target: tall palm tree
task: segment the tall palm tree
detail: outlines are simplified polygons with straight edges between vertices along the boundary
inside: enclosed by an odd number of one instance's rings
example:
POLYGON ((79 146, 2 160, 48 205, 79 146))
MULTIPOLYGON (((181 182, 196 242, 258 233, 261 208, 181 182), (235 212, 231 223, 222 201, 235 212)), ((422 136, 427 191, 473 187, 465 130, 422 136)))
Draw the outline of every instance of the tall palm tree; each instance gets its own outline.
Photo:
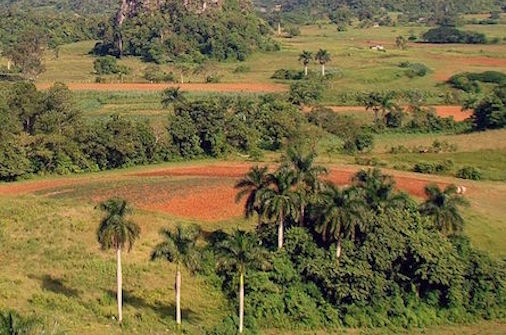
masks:
POLYGON ((321 66, 321 72, 322 76, 325 76, 325 64, 329 62, 330 62, 331 58, 330 54, 327 50, 323 49, 318 49, 320 50, 316 53, 315 60, 319 62, 321 66))
POLYGON ((261 202, 267 216, 271 219, 277 220, 278 226, 278 249, 283 248, 284 234, 284 221, 289 218, 296 220, 298 219, 298 208, 299 198, 294 189, 297 179, 293 172, 289 170, 281 168, 273 174, 269 175, 271 187, 267 188, 261 192, 260 196, 261 202))
POLYGON ((311 61, 312 61, 313 57, 313 53, 309 51, 303 50, 301 54, 299 56, 298 60, 303 63, 304 67, 304 73, 306 77, 308 74, 308 66, 311 61))
POLYGON ((413 201, 404 193, 395 192, 395 181, 392 176, 387 175, 383 175, 379 169, 375 168, 367 171, 363 170, 359 171, 352 179, 354 185, 357 189, 365 202, 366 206, 376 213, 380 213, 389 208, 405 208, 412 205, 413 201))
POLYGON ((315 161, 317 156, 316 152, 313 150, 306 154, 302 151, 300 147, 289 147, 284 158, 283 167, 289 170, 291 170, 296 178, 296 190, 299 196, 299 206, 300 210, 299 217, 299 224, 303 227, 305 220, 305 208, 307 204, 316 193, 322 190, 324 184, 321 182, 320 177, 328 173, 328 171, 324 166, 315 165, 315 161))
POLYGON ((456 234, 462 232, 464 225, 464 220, 460 214, 459 209, 461 207, 469 206, 469 202, 463 196, 458 194, 457 186, 453 185, 449 185, 442 191, 437 184, 433 184, 425 186, 425 193, 427 197, 426 201, 420 205, 420 212, 424 215, 431 217, 434 221, 437 227, 443 234, 447 235, 456 234))
POLYGON ((135 241, 137 240, 140 234, 140 228, 136 223, 128 219, 127 216, 131 215, 133 211, 124 199, 113 198, 99 204, 98 208, 106 213, 105 217, 101 221, 100 225, 97 232, 97 238, 103 250, 113 249, 116 251, 117 271, 117 293, 118 315, 118 321, 122 323, 122 277, 121 252, 126 246, 128 251, 131 251, 135 241))
POLYGON ((181 91, 180 87, 177 87, 173 88, 169 88, 165 89, 162 93, 162 98, 161 102, 164 107, 167 108, 172 104, 174 104, 183 103, 186 99, 184 95, 183 91, 181 91))
POLYGON ((199 268, 200 254, 197 249, 196 244, 197 239, 200 234, 200 230, 197 225, 188 227, 178 226, 177 227, 174 233, 166 229, 163 230, 159 233, 163 236, 164 240, 154 248, 151 257, 152 261, 161 258, 176 264, 175 289, 176 308, 175 317, 177 325, 181 326, 181 265, 183 265, 192 273, 199 268))
POLYGON ((268 265, 267 259, 268 255, 266 251, 259 246, 259 242, 253 234, 243 231, 238 230, 218 245, 217 254, 219 261, 219 265, 229 270, 237 271, 239 275, 239 333, 243 333, 244 323, 244 278, 248 269, 255 268, 261 268, 268 265))
POLYGON ((262 204, 259 198, 260 193, 267 188, 269 184, 268 172, 268 168, 255 166, 246 174, 244 178, 238 181, 234 187, 239 190, 236 196, 236 203, 241 201, 245 197, 247 197, 244 209, 245 218, 249 218, 257 212, 259 224, 261 223, 263 212, 262 204))
POLYGON ((355 188, 341 189, 330 183, 322 193, 320 200, 314 208, 315 212, 315 219, 316 224, 315 229, 322 237, 323 241, 335 241, 336 245, 336 258, 340 259, 342 250, 341 243, 343 238, 347 238, 354 239, 357 232, 365 233, 364 219, 362 215, 365 205, 362 199, 358 195, 355 188))

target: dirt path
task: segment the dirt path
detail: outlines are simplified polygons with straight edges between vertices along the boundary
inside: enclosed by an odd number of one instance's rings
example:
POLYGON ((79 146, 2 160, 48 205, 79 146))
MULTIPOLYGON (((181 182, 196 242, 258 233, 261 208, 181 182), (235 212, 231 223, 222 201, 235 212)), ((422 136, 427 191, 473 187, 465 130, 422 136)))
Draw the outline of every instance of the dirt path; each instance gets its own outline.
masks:
MULTIPOLYGON (((436 106, 432 106, 435 110, 438 115, 442 117, 448 117, 452 116, 456 121, 462 121, 468 118, 472 115, 472 111, 462 111, 462 106, 452 105, 438 105, 436 106)), ((373 113, 366 110, 364 106, 325 106, 338 113, 351 112, 362 112, 373 113)), ((304 110, 306 112, 311 112, 311 107, 305 107, 304 110)))
MULTIPOLYGON (((66 83, 70 90, 75 91, 102 91, 106 92, 121 91, 160 91, 167 88, 179 87, 184 91, 207 92, 232 92, 255 93, 276 93, 288 91, 288 86, 282 84, 268 83, 199 83, 177 84, 161 84, 139 83, 66 83)), ((52 83, 38 83, 36 85, 38 89, 47 89, 52 86, 52 83)))

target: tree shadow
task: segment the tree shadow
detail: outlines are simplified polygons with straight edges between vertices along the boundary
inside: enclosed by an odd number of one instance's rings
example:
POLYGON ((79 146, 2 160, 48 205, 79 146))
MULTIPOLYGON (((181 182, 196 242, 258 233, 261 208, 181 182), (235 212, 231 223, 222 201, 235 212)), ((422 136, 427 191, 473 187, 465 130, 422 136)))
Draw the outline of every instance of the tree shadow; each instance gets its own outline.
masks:
MULTIPOLYGON (((141 309, 150 309, 159 315, 160 319, 161 318, 175 319, 175 309, 176 308, 174 303, 168 304, 163 303, 159 301, 155 301, 155 303, 148 303, 145 299, 135 295, 130 291, 123 290, 123 305, 129 305, 135 308, 141 309)), ((199 322, 203 320, 191 309, 189 308, 181 308, 182 319, 191 322, 199 322)), ((108 290, 107 293, 111 298, 116 299, 116 291, 108 290)))
POLYGON ((80 294, 80 291, 67 286, 61 278, 57 278, 47 274, 42 276, 29 276, 29 278, 39 280, 41 283, 41 289, 52 292, 57 294, 61 294, 67 297, 77 298, 80 294))

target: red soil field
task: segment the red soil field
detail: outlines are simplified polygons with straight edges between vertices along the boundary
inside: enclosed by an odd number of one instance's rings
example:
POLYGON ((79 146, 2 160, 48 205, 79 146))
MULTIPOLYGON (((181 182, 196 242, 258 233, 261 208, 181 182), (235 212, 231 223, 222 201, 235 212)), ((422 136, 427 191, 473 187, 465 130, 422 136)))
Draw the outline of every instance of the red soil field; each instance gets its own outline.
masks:
MULTIPOLYGON (((437 106, 432 106, 435 110, 437 114, 442 117, 448 117, 452 116, 456 121, 462 121, 468 118, 472 115, 472 111, 462 111, 461 106, 451 105, 439 105, 437 106)), ((373 113, 370 111, 366 111, 365 106, 326 106, 335 112, 339 113, 348 112, 364 112, 373 113)), ((310 112, 312 107, 305 107, 304 110, 306 112, 310 112)))
MULTIPOLYGON (((126 180, 130 178, 162 178, 159 183, 141 183, 137 186, 128 186, 108 187, 88 196, 91 201, 98 202, 113 196, 121 196, 132 202, 139 208, 165 213, 184 218, 205 221, 216 221, 234 218, 242 215, 242 203, 236 204, 235 199, 236 191, 233 187, 238 178, 242 177, 252 165, 231 163, 229 164, 177 167, 173 167, 140 173, 120 175, 113 179, 126 180), (172 186, 165 185, 166 177, 183 178, 190 178, 183 183, 172 186)), ((84 188, 92 180, 84 178, 66 178, 62 179, 16 183, 0 185, 0 195, 10 195, 32 193, 43 190, 50 191, 43 196, 64 195, 73 191, 69 186, 79 185, 84 188)), ((394 173, 398 189, 417 197, 424 197, 424 186, 431 181, 430 177, 416 177, 394 173)), ((330 168, 329 180, 341 186, 351 184, 351 178, 359 168, 353 167, 330 168)), ((437 182, 442 188, 449 184, 437 182)), ((100 179, 92 178, 95 185, 100 179)))
MULTIPOLYGON (((66 85, 73 91, 148 91, 160 91, 167 88, 171 88, 179 87, 184 91, 213 92, 234 92, 257 93, 271 93, 284 92, 288 90, 287 86, 282 84, 268 83, 198 83, 176 84, 163 84, 141 83, 67 83, 66 85)), ((52 86, 52 83, 41 83, 36 84, 37 88, 42 90, 47 89, 52 86)))

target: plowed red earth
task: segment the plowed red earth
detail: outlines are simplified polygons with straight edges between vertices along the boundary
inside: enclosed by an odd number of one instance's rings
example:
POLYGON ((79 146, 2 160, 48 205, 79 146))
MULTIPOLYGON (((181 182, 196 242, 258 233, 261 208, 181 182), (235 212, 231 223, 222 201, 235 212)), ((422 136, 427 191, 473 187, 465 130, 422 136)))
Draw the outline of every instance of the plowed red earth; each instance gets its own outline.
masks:
MULTIPOLYGON (((242 216, 242 203, 235 203, 236 191, 234 187, 235 182, 249 170, 251 164, 236 164, 232 163, 225 165, 209 165, 166 168, 152 171, 118 176, 113 178, 120 180, 130 180, 138 178, 160 178, 160 183, 133 183, 138 186, 105 187, 100 188, 92 195, 87 195, 89 201, 97 202, 112 196, 121 196, 134 203, 138 208, 171 214, 180 217, 205 221, 217 221, 242 216), (167 179, 171 177, 185 181, 172 185, 166 185, 167 179)), ((66 178, 66 179, 26 182, 0 185, 0 195, 11 195, 33 193, 44 190, 48 191, 45 196, 57 195, 61 197, 72 191, 69 187, 74 186, 86 187, 91 179, 79 178, 66 178)), ((396 175, 397 188, 417 197, 423 197, 425 184, 431 182, 430 178, 396 175)), ((342 167, 340 168, 331 168, 328 179, 339 185, 347 185, 351 184, 351 178, 358 168, 342 167)), ((98 177, 92 179, 95 184, 99 181, 98 177)), ((437 183, 443 188, 447 183, 437 183)))
MULTIPOLYGON (((435 110, 436 114, 442 117, 453 117, 457 121, 462 121, 468 119, 472 115, 472 111, 462 111, 462 106, 450 105, 440 105, 436 106, 432 106, 435 110)), ((326 106, 336 113, 353 112, 367 112, 372 114, 372 112, 366 110, 364 106, 326 106)), ((307 112, 311 111, 311 107, 305 107, 303 111, 307 112)))
MULTIPOLYGON (((233 92, 256 93, 271 93, 284 92, 288 90, 287 86, 282 84, 268 83, 198 83, 176 84, 162 84, 140 83, 67 83, 66 85, 73 91, 136 91, 160 91, 167 88, 172 88, 179 87, 184 91, 211 92, 233 92)), ((36 85, 38 89, 47 89, 52 86, 52 83, 40 83, 36 85)))

